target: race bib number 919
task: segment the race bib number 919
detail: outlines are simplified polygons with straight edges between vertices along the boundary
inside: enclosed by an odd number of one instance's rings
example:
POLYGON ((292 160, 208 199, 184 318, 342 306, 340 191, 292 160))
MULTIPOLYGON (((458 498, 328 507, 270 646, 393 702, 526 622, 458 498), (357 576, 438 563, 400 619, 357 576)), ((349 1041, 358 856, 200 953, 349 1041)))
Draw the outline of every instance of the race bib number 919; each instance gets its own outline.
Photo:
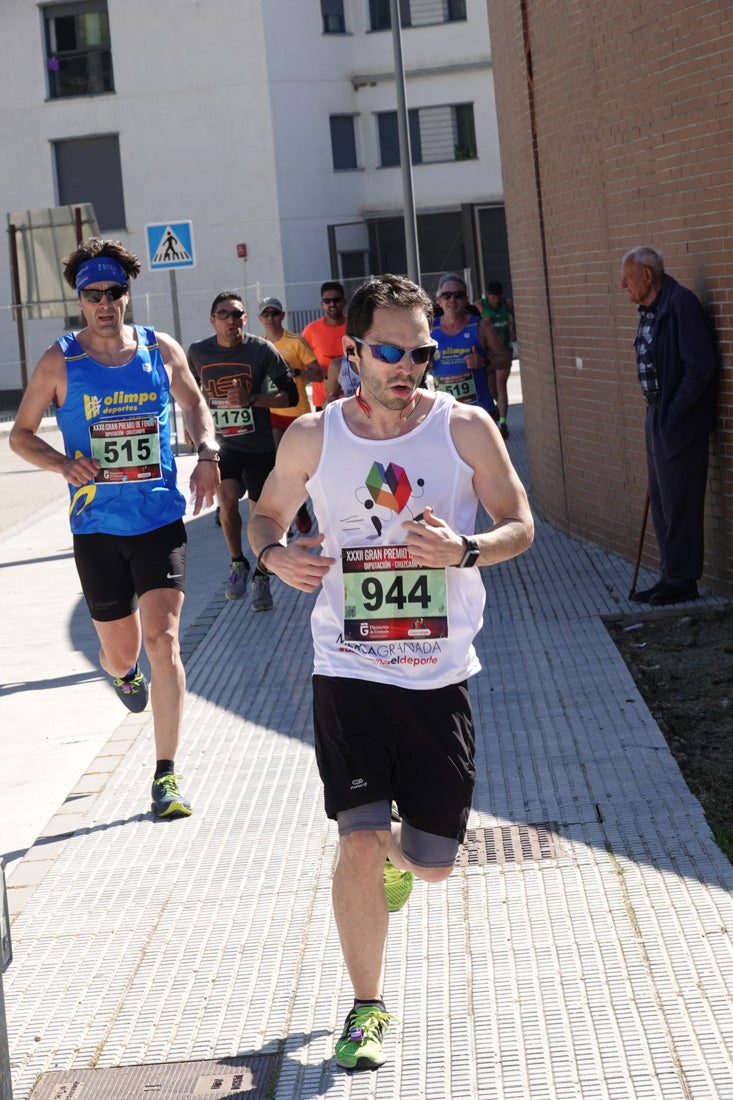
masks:
POLYGON ((434 569, 418 566, 413 562, 408 547, 403 545, 349 547, 342 549, 342 562, 344 593, 344 639, 351 641, 372 641, 444 638, 448 636, 448 622, 445 568, 434 569))

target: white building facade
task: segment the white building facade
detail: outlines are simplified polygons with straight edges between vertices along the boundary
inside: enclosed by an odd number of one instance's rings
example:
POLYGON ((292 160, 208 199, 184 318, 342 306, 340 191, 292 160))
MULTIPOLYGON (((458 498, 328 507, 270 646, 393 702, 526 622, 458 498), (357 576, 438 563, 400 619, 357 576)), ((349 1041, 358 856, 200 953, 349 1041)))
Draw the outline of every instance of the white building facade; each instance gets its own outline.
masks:
MULTIPOLYGON (((386 0, 48 0, 2 0, 0 46, 4 72, 0 103, 0 192, 6 213, 84 202, 93 203, 102 236, 117 238, 139 255, 144 268, 133 289, 134 319, 178 334, 184 344, 208 334, 210 301, 221 288, 243 289, 255 333, 257 298, 271 293, 283 299, 293 328, 319 307, 319 282, 335 276, 351 284, 372 271, 405 270, 402 185, 398 148, 393 46, 386 0), (177 311, 173 308, 170 274, 148 269, 146 224, 192 222, 196 265, 176 273, 177 311)), ((403 46, 422 275, 428 291, 440 270, 469 268, 477 294, 483 279, 509 278, 486 0, 401 0, 403 46)), ((21 378, 10 269, 7 261, 0 266, 0 391, 18 390, 21 378)), ((65 325, 62 319, 25 323, 29 368, 65 325)))

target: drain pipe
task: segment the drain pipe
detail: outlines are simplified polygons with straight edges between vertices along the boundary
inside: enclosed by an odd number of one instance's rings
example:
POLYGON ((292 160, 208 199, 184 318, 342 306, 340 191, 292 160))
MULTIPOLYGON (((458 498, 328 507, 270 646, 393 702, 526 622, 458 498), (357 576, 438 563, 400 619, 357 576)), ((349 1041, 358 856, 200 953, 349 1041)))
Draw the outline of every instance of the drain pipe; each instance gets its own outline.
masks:
POLYGON ((12 1086, 10 1072, 10 1062, 3 985, 3 974, 12 960, 12 953, 10 933, 10 928, 4 868, 4 861, 0 857, 0 1100, 12 1100, 12 1086))

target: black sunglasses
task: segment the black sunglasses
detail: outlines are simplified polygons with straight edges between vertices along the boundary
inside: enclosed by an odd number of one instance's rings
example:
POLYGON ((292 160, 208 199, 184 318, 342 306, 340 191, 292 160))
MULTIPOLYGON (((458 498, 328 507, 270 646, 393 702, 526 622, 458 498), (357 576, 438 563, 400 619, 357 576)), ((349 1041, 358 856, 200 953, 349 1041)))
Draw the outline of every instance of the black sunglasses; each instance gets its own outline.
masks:
POLYGON ((341 295, 340 297, 322 298, 322 303, 327 305, 330 304, 337 304, 343 301, 344 299, 341 295))
POLYGON ((441 299, 447 300, 453 298, 458 300, 467 297, 466 292, 464 291, 444 291, 439 295, 441 299))
POLYGON ((267 309, 262 312, 261 316, 268 318, 281 316, 281 311, 273 309, 267 309))
POLYGON ((222 320, 227 320, 231 318, 239 321, 245 314, 245 310, 233 309, 231 310, 218 310, 214 313, 216 318, 222 320))
POLYGON ((80 295, 85 301, 97 304, 105 297, 110 301, 117 301, 128 292, 128 286, 124 284, 117 284, 105 289, 90 289, 84 288, 79 291, 80 295))
POLYGON ((408 354, 415 365, 423 365, 432 360, 437 349, 437 343, 432 343, 411 348, 404 348, 386 343, 372 343, 353 336, 349 338, 360 344, 365 345, 369 348, 374 359, 380 362, 395 366, 408 354))

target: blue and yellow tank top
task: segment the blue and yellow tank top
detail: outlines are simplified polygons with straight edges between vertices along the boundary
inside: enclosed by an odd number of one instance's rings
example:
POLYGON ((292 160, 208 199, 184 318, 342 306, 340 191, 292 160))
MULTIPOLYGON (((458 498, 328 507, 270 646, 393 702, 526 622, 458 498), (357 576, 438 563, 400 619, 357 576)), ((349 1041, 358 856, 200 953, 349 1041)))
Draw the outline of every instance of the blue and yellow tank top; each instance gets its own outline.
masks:
POLYGON ((137 338, 137 352, 127 364, 114 368, 97 362, 84 351, 72 331, 57 341, 67 365, 67 392, 64 404, 56 409, 56 418, 64 440, 65 453, 71 458, 83 455, 97 458, 102 465, 95 480, 79 488, 70 485, 70 523, 73 534, 105 533, 119 535, 144 534, 182 518, 187 503, 178 488, 175 461, 171 450, 169 423, 169 380, 153 328, 134 326, 137 338))
POLYGON ((479 341, 478 330, 479 318, 473 318, 456 334, 445 334, 438 321, 432 330, 431 337, 439 344, 431 367, 436 389, 449 393, 462 403, 477 404, 492 415, 496 416, 496 406, 489 389, 486 369, 469 370, 465 364, 466 357, 475 347, 482 356, 486 354, 479 341))

